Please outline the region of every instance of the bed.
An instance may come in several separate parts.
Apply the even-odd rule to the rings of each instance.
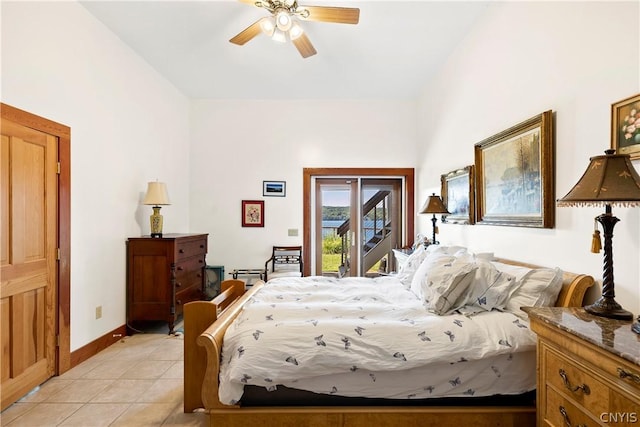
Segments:
[[[502,311],[457,304],[465,294],[468,301],[491,301],[492,295],[486,291],[480,299],[464,281],[447,276],[450,286],[429,297],[433,311],[427,321],[446,321],[450,329],[434,332],[423,327],[421,314],[414,316],[417,308],[407,295],[416,294],[416,280],[429,270],[431,287],[440,266],[459,262],[450,249],[440,248],[452,252],[430,265],[418,258],[404,270],[405,277],[369,279],[355,279],[341,301],[332,286],[346,286],[344,279],[303,278],[279,279],[257,284],[245,291],[243,281],[225,281],[222,293],[213,300],[188,303],[184,311],[185,342],[184,411],[204,410],[209,413],[211,426],[242,426],[254,423],[264,426],[366,426],[535,425],[535,340],[525,334],[520,342],[513,337],[521,329],[527,329],[527,318],[507,311],[507,304],[523,304],[517,297],[502,302]],[[450,335],[497,343],[478,360],[464,347],[449,348],[450,355],[441,355],[428,366],[423,363],[409,364],[422,356],[420,352],[405,348],[401,351],[383,348],[388,338],[367,344],[368,353],[390,353],[391,362],[370,360],[353,351],[351,360],[339,362],[354,367],[347,376],[327,361],[319,363],[312,352],[328,351],[331,341],[335,350],[350,354],[366,335],[388,337],[390,324],[411,323],[431,354],[438,343],[454,343]],[[302,348],[282,363],[285,372],[280,375],[277,365],[269,366],[269,359],[278,358],[260,348],[285,349],[283,337],[271,333],[286,333],[287,322],[278,323],[279,317],[257,329],[250,325],[251,317],[267,317],[276,305],[304,312],[296,321],[296,314],[288,314],[295,326],[314,341],[305,353]],[[433,390],[454,390],[456,374],[442,374],[437,383],[435,374],[447,370],[449,365],[466,369],[478,364],[480,371],[493,371],[509,378],[517,378],[504,370],[508,364],[526,373],[523,379],[512,379],[513,389],[503,390],[506,383],[496,382],[485,390],[480,377],[479,383],[467,382],[459,391],[430,396]],[[556,270],[558,287],[553,296],[556,306],[581,306],[586,290],[594,283],[591,276]],[[537,266],[501,259],[491,259],[491,273],[497,265],[505,287],[514,280],[522,283],[524,271],[551,271]],[[334,310],[367,310],[367,305],[375,310],[359,316],[348,341],[333,322],[322,334],[317,323],[324,324],[346,314]],[[379,382],[377,389],[390,394],[358,396],[365,380],[372,378]],[[385,370],[390,370],[401,384],[419,393],[394,390],[392,382],[385,385]],[[392,320],[376,318],[375,309],[383,306],[388,296],[397,309],[381,308],[382,312],[394,311]],[[262,367],[230,385],[226,378],[237,378],[249,366]],[[324,291],[331,295],[336,306],[316,304]],[[411,385],[411,378],[435,378],[425,386]],[[509,319],[504,327],[491,322],[500,316]],[[493,297],[513,293],[497,286]],[[287,377],[290,367],[301,375],[300,379]],[[268,383],[258,387],[251,383],[273,382],[276,393],[272,392]],[[368,290],[372,283],[383,292]],[[338,356],[331,353],[327,360],[337,360]],[[329,317],[322,319],[320,311],[326,311]],[[469,254],[464,254],[464,262],[469,262]],[[336,331],[334,338],[326,330]],[[231,365],[243,361],[249,365]],[[316,371],[320,365],[328,371]],[[479,265],[489,264],[473,259]],[[340,397],[331,394],[338,389]],[[465,335],[463,324],[470,332]],[[336,382],[346,378],[345,384]],[[446,337],[439,341],[436,336]]]

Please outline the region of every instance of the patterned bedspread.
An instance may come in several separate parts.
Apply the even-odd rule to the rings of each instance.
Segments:
[[[395,398],[413,398],[505,394],[518,394],[535,388],[535,337],[525,321],[510,313],[491,311],[469,317],[458,314],[439,316],[428,312],[417,297],[394,277],[333,279],[321,277],[272,279],[248,303],[225,335],[220,376],[220,398],[222,403],[233,404],[240,400],[245,383],[273,390],[280,384],[299,389],[337,395]]]

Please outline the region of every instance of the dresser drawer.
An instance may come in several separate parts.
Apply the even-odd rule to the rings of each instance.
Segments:
[[[545,421],[547,425],[562,427],[566,426],[579,427],[593,427],[601,425],[584,412],[582,408],[576,406],[563,396],[555,391],[553,388],[547,387],[546,396],[546,404]]]
[[[206,238],[199,238],[197,239],[190,239],[182,241],[178,241],[176,247],[177,257],[177,261],[199,255],[205,255],[207,251],[207,242]]]
[[[186,286],[195,280],[198,280],[202,282],[203,272],[205,265],[204,256],[197,256],[199,257],[194,257],[181,261],[176,264],[176,281],[181,283]]]
[[[575,362],[544,346],[545,363],[547,375],[546,378],[546,383],[554,387],[557,392],[571,399],[587,409],[594,417],[598,417],[601,413],[606,412],[609,405],[609,387],[597,379],[585,369],[576,364]]]

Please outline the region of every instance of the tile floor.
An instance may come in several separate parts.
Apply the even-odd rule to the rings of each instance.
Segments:
[[[60,376],[54,377],[8,408],[0,414],[0,425],[8,427],[75,426],[89,427],[100,426],[208,426],[208,416],[203,413],[183,414],[183,341],[180,336],[169,335],[165,333],[143,333],[126,337],[93,357]]]

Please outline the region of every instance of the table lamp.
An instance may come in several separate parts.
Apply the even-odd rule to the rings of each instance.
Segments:
[[[422,214],[429,213],[433,214],[432,220],[433,230],[433,235],[432,244],[437,244],[440,243],[436,241],[436,234],[438,233],[438,229],[436,225],[437,220],[436,218],[436,214],[450,214],[444,205],[442,199],[434,193],[429,198],[423,207],[420,212]]]
[[[598,223],[602,226],[604,235],[604,258],[602,296],[594,303],[585,307],[586,311],[594,315],[610,318],[627,320],[633,318],[633,313],[623,309],[615,300],[612,245],[613,229],[619,219],[612,215],[612,206],[631,207],[640,207],[640,177],[632,165],[629,154],[616,154],[614,149],[605,150],[605,155],[591,157],[589,166],[575,186],[562,198],[557,201],[557,206],[605,206],[605,212],[595,218],[596,226],[592,248],[592,252],[600,252]],[[636,322],[633,326],[635,332],[640,333],[640,326]]]
[[[153,213],[150,217],[150,222],[151,238],[162,238],[163,218],[160,213],[161,205],[170,205],[166,184],[161,182],[155,182],[149,182],[146,194],[144,199],[143,204],[148,205],[152,205]]]

